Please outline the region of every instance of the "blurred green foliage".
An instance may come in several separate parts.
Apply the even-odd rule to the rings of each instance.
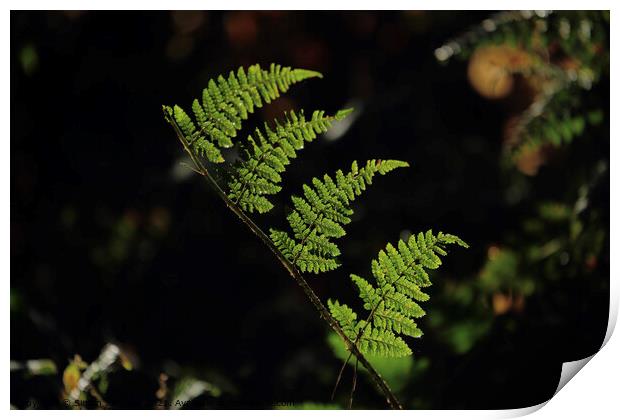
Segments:
[[[545,146],[557,147],[571,142],[583,134],[586,124],[599,125],[603,120],[601,104],[588,102],[587,94],[603,77],[608,77],[609,65],[609,11],[514,11],[499,13],[486,19],[478,26],[436,50],[436,56],[442,62],[453,56],[468,60],[477,49],[495,45],[515,47],[514,62],[520,61],[519,66],[509,61],[505,64],[498,64],[511,78],[518,74],[526,81],[528,93],[531,97],[528,105],[514,124],[512,131],[507,137],[507,149],[511,151],[512,159],[520,159],[524,153],[533,154]]]

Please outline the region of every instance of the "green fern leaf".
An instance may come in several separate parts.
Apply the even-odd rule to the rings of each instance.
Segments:
[[[330,258],[312,253],[308,248],[302,248],[299,252],[294,255],[295,262],[302,272],[312,272],[316,273],[330,271],[339,267],[339,265],[334,258]]]
[[[331,126],[334,120],[338,121],[346,117],[352,110],[341,110],[334,116],[328,116],[322,111],[314,111],[310,120],[306,120],[303,110],[297,114],[291,110],[285,117],[285,123],[275,122],[275,129],[266,124],[263,131],[256,129],[254,136],[248,138],[249,146],[246,150],[247,157],[240,165],[230,181],[228,196],[246,212],[255,212],[263,213],[272,209],[273,205],[265,198],[261,200],[265,205],[258,207],[253,204],[257,198],[278,193],[280,189],[281,175],[289,164],[291,159],[297,158],[296,152],[304,148],[304,142],[311,142],[319,135],[326,132]]]
[[[186,138],[190,146],[192,146],[197,153],[205,157],[209,160],[216,163],[220,163],[224,161],[220,151],[212,142],[208,140],[196,130],[194,123],[181,107],[174,105],[174,117],[182,132]]]
[[[350,216],[353,212],[350,207],[351,202],[364,191],[368,185],[372,184],[373,177],[377,174],[385,174],[397,168],[409,166],[406,162],[394,160],[369,160],[361,169],[355,161],[351,164],[351,171],[345,175],[341,170],[337,171],[335,180],[328,175],[324,175],[323,180],[313,177],[312,186],[303,185],[303,197],[297,196],[292,197],[294,210],[286,217],[293,232],[293,238],[287,235],[284,242],[283,232],[271,229],[272,240],[279,243],[279,248],[303,272],[312,272],[317,273],[332,270],[340,266],[335,259],[340,253],[339,249],[330,239],[343,237],[346,233],[343,226],[351,222]]]
[[[282,253],[289,260],[293,258],[297,254],[301,247],[296,244],[294,240],[289,237],[288,233],[281,231],[272,231],[270,236],[274,244]]]
[[[333,317],[337,320],[345,334],[351,340],[355,339],[357,332],[357,314],[351,309],[346,305],[342,305],[337,301],[328,300],[328,307]]]
[[[394,333],[389,330],[382,330],[369,326],[363,330],[363,331],[359,344],[360,351],[365,354],[372,354],[377,356],[394,358],[408,356],[412,354],[412,351],[401,337],[397,337]],[[363,328],[363,323],[357,328]]]
[[[417,326],[416,322],[397,311],[386,309],[384,305],[378,307],[373,318],[373,322],[376,328],[383,330],[393,330],[395,333],[417,338],[422,336],[422,331]]]
[[[192,110],[195,120],[191,119],[183,109],[177,105],[172,108],[164,107],[165,111],[177,124],[195,152],[205,157],[211,162],[220,163],[224,161],[219,148],[227,148],[233,145],[233,140],[242,126],[242,122],[257,108],[262,107],[264,103],[269,103],[287,91],[291,85],[312,77],[323,77],[319,72],[302,69],[293,69],[274,64],[267,71],[256,64],[247,69],[239,68],[236,74],[232,70],[227,78],[221,75],[215,79],[211,79],[202,93],[202,100],[195,99],[192,103]]]
[[[431,285],[426,269],[436,269],[441,263],[440,256],[446,256],[446,245],[454,244],[467,248],[467,244],[455,235],[440,233],[435,235],[430,231],[413,235],[406,241],[400,240],[396,247],[388,243],[384,250],[379,251],[378,257],[371,262],[371,270],[377,286],[373,286],[365,279],[354,274],[350,276],[357,288],[364,307],[369,313],[367,320],[351,325],[357,318],[357,314],[344,305],[331,305],[330,310],[341,326],[349,331],[355,331],[353,336],[349,336],[350,340],[358,343],[360,351],[367,354],[388,357],[399,357],[411,354],[411,350],[398,334],[417,338],[422,336],[422,332],[418,327],[414,319],[424,316],[425,312],[417,302],[427,301],[430,297],[420,289]]]

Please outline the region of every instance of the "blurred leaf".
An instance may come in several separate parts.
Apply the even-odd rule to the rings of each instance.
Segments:
[[[185,404],[206,393],[214,397],[218,397],[222,394],[219,388],[207,382],[190,377],[185,377],[180,379],[174,388],[170,401],[170,407],[173,409],[181,409]]]
[[[10,288],[10,311],[13,312],[18,312],[22,310],[23,304],[23,300],[20,292],[14,288]]]
[[[133,370],[133,365],[128,357],[122,351],[119,355],[122,367],[126,370],[129,371]]]
[[[602,122],[604,118],[604,113],[600,110],[595,110],[597,111],[592,111],[587,115],[588,121],[590,124],[594,125],[598,125]]]
[[[486,335],[491,325],[491,321],[489,320],[467,319],[461,322],[457,321],[452,323],[448,328],[440,333],[444,341],[448,342],[456,353],[461,354],[468,353],[475,344],[480,338]]]
[[[25,74],[29,76],[33,74],[38,68],[39,64],[39,58],[38,53],[34,45],[30,44],[23,46],[19,55],[21,65],[23,70]]]
[[[570,207],[562,203],[554,202],[543,202],[539,207],[539,213],[540,217],[547,221],[556,222],[560,222],[565,221],[569,219],[571,215],[571,211]]]
[[[511,286],[514,282],[517,275],[518,259],[518,255],[513,251],[506,249],[501,249],[495,246],[491,246],[488,252],[488,258],[480,274],[479,279],[482,289],[489,291],[497,291]]]
[[[33,360],[28,360],[24,363],[19,362],[11,360],[10,365],[10,370],[15,371],[24,370],[27,375],[31,375],[35,376],[40,375],[55,375],[58,371],[56,365],[54,361],[50,359],[31,359]]]
[[[98,388],[101,394],[106,394],[109,386],[109,381],[108,374],[105,372],[100,375],[100,378],[98,384]]]
[[[81,376],[80,368],[75,364],[71,362],[65,369],[63,373],[63,382],[66,392],[69,393],[76,388],[79,380]]]

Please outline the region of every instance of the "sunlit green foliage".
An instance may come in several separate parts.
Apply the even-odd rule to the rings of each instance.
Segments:
[[[347,306],[336,301],[328,301],[330,310],[350,340],[357,343],[362,353],[385,357],[399,357],[411,355],[411,349],[399,335],[414,337],[420,337],[422,333],[414,319],[424,316],[426,312],[416,303],[428,300],[430,296],[420,290],[431,285],[427,270],[439,268],[441,261],[440,256],[447,256],[446,245],[454,244],[465,247],[469,246],[455,235],[439,233],[435,235],[430,231],[413,235],[406,241],[400,240],[396,247],[388,243],[385,249],[380,251],[377,259],[373,259],[371,265],[376,287],[363,278],[352,273],[351,277],[369,314],[366,320],[358,320],[357,314]]]
[[[264,213],[272,209],[274,205],[264,196],[275,194],[281,190],[280,184],[282,180],[281,174],[292,159],[298,157],[296,152],[304,148],[304,142],[311,142],[320,134],[325,133],[331,126],[333,121],[338,121],[344,118],[350,113],[351,109],[338,111],[334,116],[325,115],[324,111],[314,111],[310,120],[306,119],[303,112],[297,113],[290,111],[285,117],[285,122],[281,123],[276,120],[273,128],[266,124],[263,130],[256,129],[254,135],[248,138],[249,145],[246,149],[247,157],[238,167],[229,183],[230,191],[228,196],[245,211]]]
[[[316,77],[323,77],[319,72],[301,69],[293,69],[274,64],[267,70],[263,69],[257,63],[245,70],[241,66],[236,73],[231,71],[227,78],[221,75],[214,79],[209,80],[207,87],[202,91],[202,101],[195,99],[192,104],[194,120],[178,105],[163,107],[169,117],[174,119],[189,143],[196,153],[205,157],[211,162],[220,163],[225,161],[219,149],[233,147],[232,139],[236,137],[245,119],[258,108],[262,107],[264,103],[269,103],[288,90],[291,85],[306,79]]]
[[[271,238],[283,254],[303,272],[323,272],[333,270],[339,266],[336,257],[341,254],[339,248],[331,240],[346,235],[343,226],[351,222],[350,216],[353,212],[349,205],[365,191],[367,186],[372,184],[373,177],[377,174],[383,175],[395,169],[409,166],[406,162],[394,160],[370,160],[360,168],[355,160],[346,176],[341,169],[337,171],[334,178],[324,174],[323,180],[316,178],[312,179],[312,187],[303,184],[304,197],[292,196],[294,209],[287,218],[293,233],[293,238],[287,232],[271,229]]]
[[[360,320],[352,309],[335,301],[328,301],[329,310],[344,332],[363,354],[377,359],[380,366],[387,370],[396,366],[401,376],[410,370],[412,352],[401,336],[421,337],[422,333],[414,319],[426,314],[417,302],[429,300],[429,296],[420,289],[431,285],[427,270],[436,269],[441,263],[440,256],[446,256],[445,246],[451,244],[468,246],[455,235],[428,232],[398,243],[397,248],[389,244],[371,264],[376,287],[361,277],[351,274],[366,308],[370,313],[367,320]],[[398,160],[371,159],[360,165],[354,160],[348,173],[339,170],[332,176],[326,174],[302,186],[303,194],[291,196],[293,208],[287,217],[291,232],[270,228],[270,239],[282,256],[301,271],[318,273],[336,269],[340,265],[336,258],[341,254],[334,240],[345,236],[344,226],[350,223],[353,212],[350,204],[373,183],[374,175],[384,175],[398,168],[408,167],[409,163]],[[166,118],[176,129],[194,162],[200,166],[194,154],[204,157],[211,162],[220,163],[225,161],[220,149],[233,146],[233,139],[241,128],[241,121],[256,108],[275,98],[291,84],[321,74],[305,70],[292,70],[272,65],[270,73],[252,65],[247,74],[240,68],[237,78],[232,72],[227,80],[220,76],[215,83],[212,79],[203,93],[203,102],[193,102],[194,120],[178,106],[164,108]],[[229,167],[226,197],[229,207],[238,206],[241,211],[265,213],[273,209],[273,203],[266,197],[281,191],[282,174],[304,145],[328,130],[333,122],[345,118],[352,110],[341,110],[331,117],[323,111],[314,111],[309,120],[300,112],[289,111],[283,120],[256,130],[241,147],[244,159]],[[402,365],[382,364],[386,358],[403,357]]]

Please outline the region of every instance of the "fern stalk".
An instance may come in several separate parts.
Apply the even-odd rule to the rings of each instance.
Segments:
[[[297,268],[294,263],[288,260],[284,255],[275,245],[268,235],[259,228],[227,195],[220,187],[199,158],[195,155],[194,151],[175,120],[169,109],[164,107],[164,117],[173,127],[176,134],[184,149],[189,156],[196,168],[196,172],[200,174],[215,191],[225,203],[228,208],[233,211],[246,226],[267,246],[302,289],[321,316],[336,333],[341,337],[350,353],[356,356],[357,360],[365,367],[378,388],[384,395],[389,406],[394,409],[404,409],[394,394],[387,383],[360,351],[356,344],[352,342],[342,329],[338,322],[326,308]]]

